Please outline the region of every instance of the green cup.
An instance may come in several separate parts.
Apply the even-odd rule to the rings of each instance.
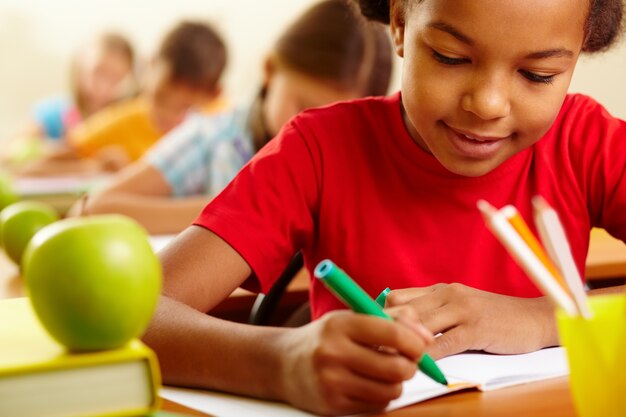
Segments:
[[[623,293],[590,297],[589,304],[593,317],[587,320],[581,317],[569,317],[562,311],[557,311],[557,322],[562,345],[566,348],[570,369],[570,385],[575,407],[580,417],[626,417],[626,297]]]

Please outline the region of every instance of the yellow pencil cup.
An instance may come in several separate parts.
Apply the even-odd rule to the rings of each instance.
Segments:
[[[623,293],[590,297],[589,304],[593,316],[587,320],[581,317],[569,317],[562,311],[557,311],[557,322],[562,345],[566,348],[570,369],[570,386],[578,416],[583,417],[626,417],[626,297]]]

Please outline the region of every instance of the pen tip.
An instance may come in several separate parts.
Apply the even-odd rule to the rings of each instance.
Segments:
[[[420,370],[430,377],[435,381],[443,385],[448,385],[448,381],[440,369],[432,358],[428,354],[424,354],[419,362],[418,366]]]

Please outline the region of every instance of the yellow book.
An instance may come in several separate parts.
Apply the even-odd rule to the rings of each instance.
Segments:
[[[135,339],[122,348],[97,352],[79,353],[68,352],[65,348],[50,337],[38,320],[27,298],[0,300],[0,417],[112,417],[146,415],[157,409],[159,401],[157,390],[161,382],[156,355],[139,340]]]

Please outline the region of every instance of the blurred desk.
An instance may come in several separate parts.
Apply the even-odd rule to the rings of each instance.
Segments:
[[[588,280],[596,280],[626,277],[626,246],[623,242],[612,237],[604,229],[592,229],[590,239],[590,246],[586,263],[586,276]]]
[[[593,229],[591,233],[591,241],[586,266],[586,276],[588,280],[597,280],[626,277],[626,245],[622,242],[615,239],[602,229]],[[0,298],[18,297],[25,295],[18,269],[6,256],[0,249]],[[244,308],[246,317],[254,300],[257,295],[242,289],[237,289],[230,298],[226,300],[220,305],[219,309],[226,314],[235,314]],[[305,270],[298,273],[288,288],[288,297],[294,303],[299,303],[306,299],[308,294],[309,278]]]

